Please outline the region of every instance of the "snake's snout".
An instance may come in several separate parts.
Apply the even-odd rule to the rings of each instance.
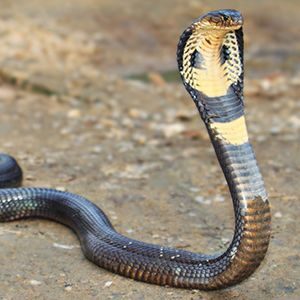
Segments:
[[[242,15],[238,11],[230,9],[223,9],[225,10],[212,11],[200,18],[197,23],[204,29],[216,29],[221,30],[219,29],[230,30],[236,30],[240,28],[243,24],[243,19]]]

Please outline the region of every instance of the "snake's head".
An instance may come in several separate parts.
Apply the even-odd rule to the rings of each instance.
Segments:
[[[207,123],[213,120],[228,120],[243,114],[243,33],[242,28],[243,22],[243,18],[240,12],[230,9],[223,9],[225,10],[211,11],[195,20],[182,34],[179,41],[177,51],[177,59],[179,69],[184,85],[199,109],[202,117]]]
[[[238,11],[231,9],[226,9],[222,10],[212,11],[201,17],[194,22],[194,24],[205,30],[218,30],[222,29],[226,31],[229,30],[236,30],[240,28],[243,24],[243,19],[242,15]]]

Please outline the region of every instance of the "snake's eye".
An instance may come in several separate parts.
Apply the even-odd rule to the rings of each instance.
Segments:
[[[223,17],[223,19],[225,22],[229,20],[229,17],[225,15],[221,16]]]

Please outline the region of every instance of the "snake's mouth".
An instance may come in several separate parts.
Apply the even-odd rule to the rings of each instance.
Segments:
[[[223,9],[225,10],[212,11],[198,19],[195,23],[197,25],[201,28],[207,30],[238,30],[243,24],[243,17],[238,11],[230,9]]]

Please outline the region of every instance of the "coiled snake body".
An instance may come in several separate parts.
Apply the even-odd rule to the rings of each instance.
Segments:
[[[80,196],[66,192],[40,188],[14,188],[21,183],[22,172],[14,159],[4,154],[0,154],[0,179],[1,183],[0,198],[0,221],[5,222],[30,217],[41,217],[55,220],[72,228],[78,236],[85,256],[94,263],[110,271],[144,282],[177,287],[199,289],[215,289],[227,287],[237,283],[248,277],[259,265],[266,254],[270,237],[270,209],[263,181],[251,146],[249,142],[244,118],[243,99],[243,48],[242,17],[240,13],[234,10],[220,10],[211,12],[194,21],[184,32],[180,38],[177,53],[179,69],[184,85],[194,101],[207,128],[208,132],[229,187],[232,198],[235,216],[235,231],[230,245],[226,251],[219,255],[205,255],[146,243],[128,238],[116,232],[105,214],[94,204]]]

